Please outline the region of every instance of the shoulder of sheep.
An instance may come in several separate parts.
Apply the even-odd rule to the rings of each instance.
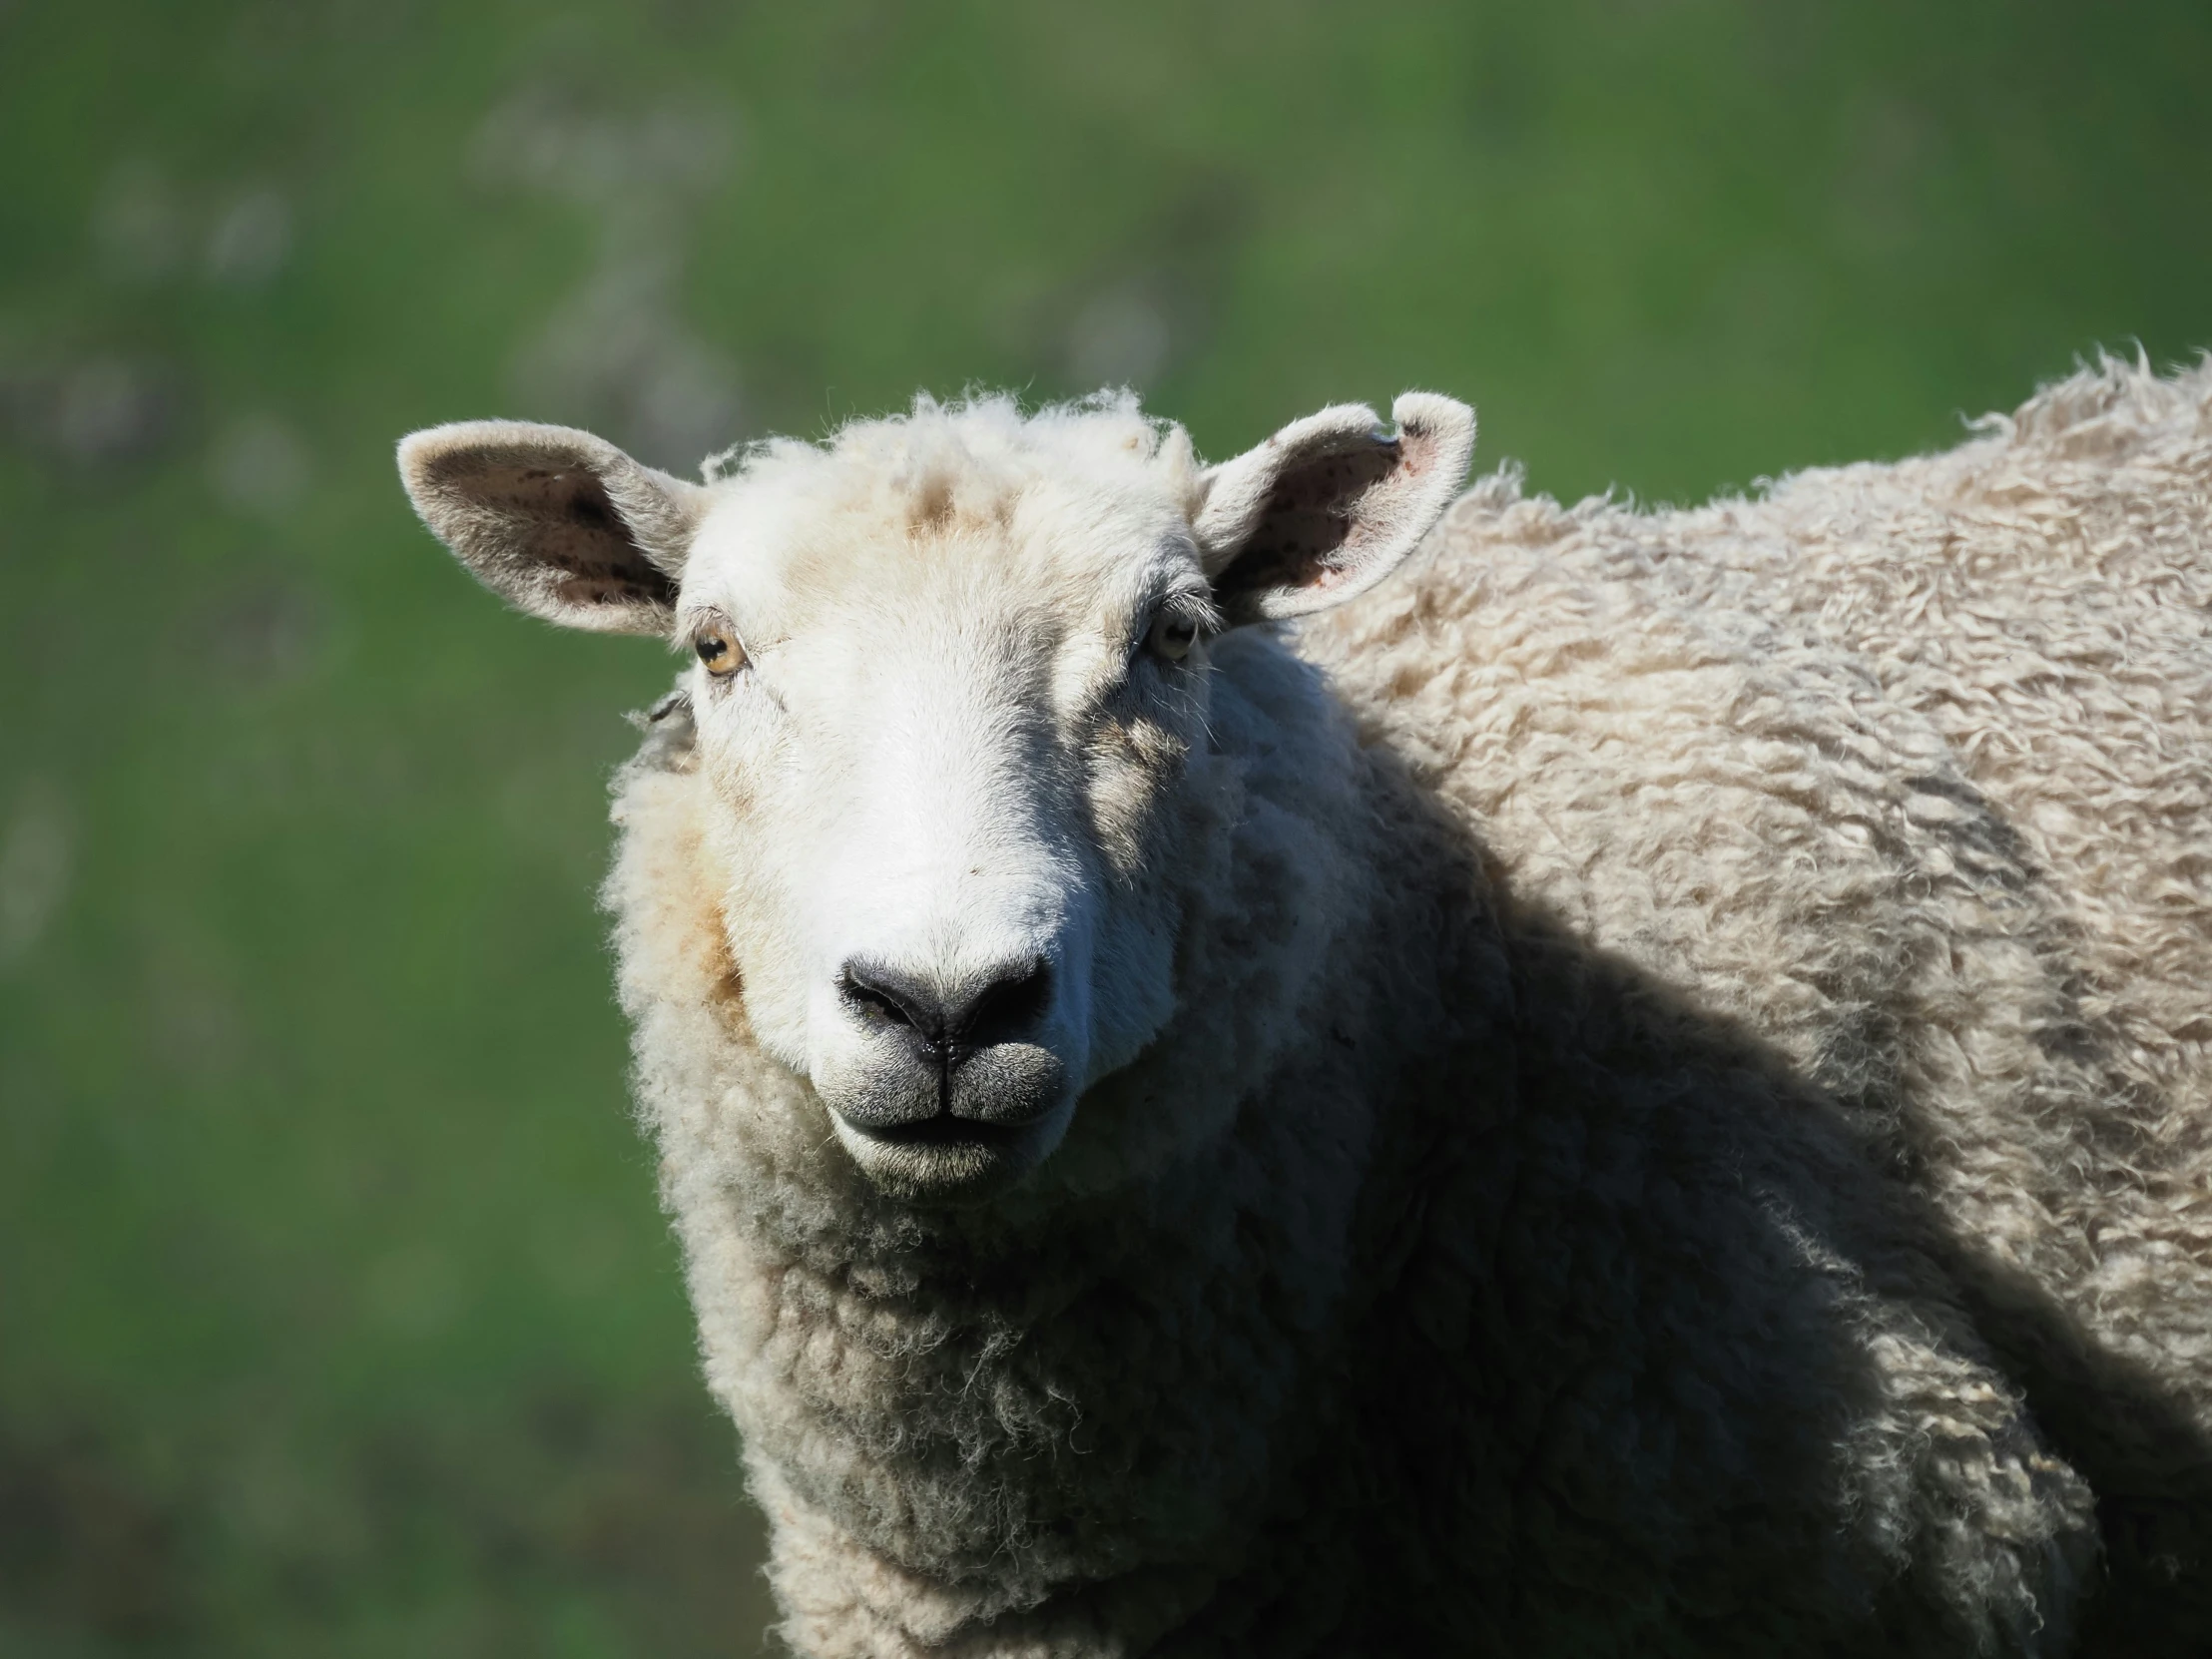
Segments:
[[[1809,472],[1688,512],[1527,496],[1509,468],[1480,481],[1438,529],[1409,581],[1308,634],[1376,735],[1410,758],[1496,859],[1509,931],[1571,933],[1778,1049],[1792,1069],[1849,1109],[1933,1208],[1937,1250],[2014,1374],[2041,1379],[2034,1406],[2101,1490],[2209,1495],[2212,1396],[2212,362],[2171,377],[2106,359],[1935,456]]]

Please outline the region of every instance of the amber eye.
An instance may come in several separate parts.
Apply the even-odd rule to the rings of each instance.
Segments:
[[[725,678],[736,673],[744,661],[744,654],[733,633],[724,626],[711,624],[700,629],[694,637],[694,649],[709,674],[717,678]]]
[[[1169,661],[1180,661],[1187,657],[1197,641],[1198,627],[1196,621],[1184,614],[1173,611],[1165,611],[1155,618],[1148,635],[1147,644],[1154,653]]]

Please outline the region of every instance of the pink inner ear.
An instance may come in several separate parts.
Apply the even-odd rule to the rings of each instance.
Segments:
[[[1359,565],[1359,545],[1364,539],[1358,510],[1365,495],[1390,477],[1399,464],[1401,448],[1397,441],[1382,441],[1319,456],[1288,469],[1276,484],[1260,524],[1224,577],[1227,591],[1248,592],[1280,588],[1327,588],[1340,582]]]
[[[533,567],[543,593],[564,605],[586,608],[614,605],[674,605],[677,584],[647,559],[624,524],[600,477],[584,467],[558,468],[523,465],[490,465],[472,471],[468,491],[519,526],[518,544],[506,562],[528,575]]]

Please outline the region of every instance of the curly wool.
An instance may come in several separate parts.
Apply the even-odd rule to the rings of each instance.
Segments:
[[[608,883],[642,1104],[684,1247],[710,1383],[742,1427],[792,1643],[807,1654],[2198,1652],[2212,1639],[2212,1180],[2204,995],[2212,953],[2205,813],[2212,766],[2212,366],[2169,379],[2110,362],[2061,383],[1946,456],[1797,475],[1760,496],[1675,514],[1524,498],[1510,471],[1481,482],[1394,580],[1288,637],[1244,629],[1216,652],[1212,753],[1193,761],[1179,1014],[1153,1051],[1086,1097],[1056,1163],[1079,1175],[979,1212],[915,1212],[874,1194],[823,1134],[820,1104],[751,1040],[723,936],[719,879],[680,710],[617,782],[621,848]],[[1088,1151],[1173,1119],[1172,1156],[1085,1184]]]

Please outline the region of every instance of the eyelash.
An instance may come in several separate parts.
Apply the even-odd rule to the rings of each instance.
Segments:
[[[1216,631],[1216,619],[1210,606],[1190,595],[1174,593],[1153,608],[1142,631],[1129,647],[1132,660],[1146,653],[1167,664],[1182,664],[1196,647]]]

